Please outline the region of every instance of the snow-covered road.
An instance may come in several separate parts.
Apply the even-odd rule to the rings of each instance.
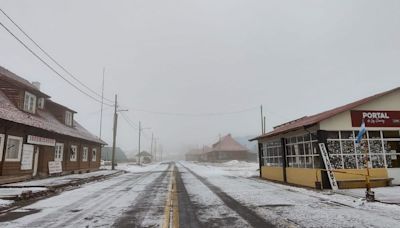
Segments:
[[[255,219],[250,217],[243,212],[243,207],[248,208],[266,221],[277,227],[397,227],[400,221],[400,207],[396,205],[388,205],[380,203],[368,203],[352,197],[326,192],[321,192],[278,184],[255,178],[248,178],[246,175],[242,176],[226,167],[207,164],[196,164],[188,162],[181,162],[177,165],[193,204],[197,211],[198,218],[203,227],[246,227],[252,225],[256,227],[268,227],[254,224]],[[228,202],[225,195],[234,200],[233,204]],[[240,203],[239,207],[236,202]]]
[[[87,184],[80,187],[17,209],[5,215],[0,216],[0,227],[161,227],[172,213],[166,213],[167,201],[170,197],[172,183],[176,183],[176,189],[179,219],[175,220],[180,227],[312,227],[397,227],[400,221],[400,207],[396,205],[390,205],[379,203],[368,203],[354,197],[282,185],[255,178],[257,166],[251,163],[232,162],[223,164],[198,164],[184,161],[175,163],[157,164],[141,167],[128,165],[118,167],[130,172],[104,181]]]
[[[148,166],[140,172],[134,172],[118,176],[108,180],[84,185],[80,188],[64,192],[59,195],[43,200],[28,206],[16,210],[3,217],[2,220],[12,219],[24,216],[20,218],[11,221],[1,222],[0,227],[109,227],[113,226],[122,227],[135,227],[130,225],[133,223],[138,227],[153,226],[159,226],[162,222],[166,198],[168,182],[168,176],[169,164],[159,164],[152,166]]]

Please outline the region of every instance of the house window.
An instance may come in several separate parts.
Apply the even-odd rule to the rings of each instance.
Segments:
[[[77,146],[75,145],[71,145],[70,152],[70,161],[77,161],[77,151],[78,153]]]
[[[88,161],[88,147],[83,147],[83,150],[82,161]]]
[[[8,161],[20,161],[21,152],[22,148],[22,144],[23,138],[21,137],[12,136],[8,136],[7,142],[7,146],[5,160]]]
[[[24,111],[26,111],[31,113],[35,113],[36,109],[36,96],[28,92],[25,92],[24,105]]]
[[[92,149],[92,161],[96,161],[97,159],[97,150],[96,149]]]
[[[64,145],[63,143],[56,143],[55,148],[54,162],[55,161],[63,161],[63,157]]]
[[[66,111],[65,114],[65,124],[69,126],[72,126],[73,120],[73,116],[72,112],[68,111]]]
[[[0,161],[2,161],[3,154],[4,140],[4,134],[0,134]]]
[[[45,101],[44,98],[39,98],[38,101],[38,108],[43,109],[44,109],[44,105]]]

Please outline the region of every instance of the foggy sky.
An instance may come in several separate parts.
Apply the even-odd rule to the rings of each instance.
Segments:
[[[321,1],[213,0],[143,0],[139,1],[61,0],[0,0],[0,6],[44,48],[85,83],[99,92],[101,88],[102,67],[106,67],[106,97],[110,99],[117,93],[123,106],[130,110],[125,114],[136,123],[141,120],[144,126],[152,129],[146,131],[147,137],[153,132],[168,153],[179,153],[188,145],[212,144],[220,134],[231,133],[235,136],[257,135],[260,131],[259,110],[255,109],[244,113],[220,116],[193,117],[149,114],[137,110],[180,113],[216,113],[237,111],[263,105],[266,113],[268,129],[283,122],[306,115],[310,115],[386,90],[399,86],[400,61],[400,1]],[[4,29],[0,28],[0,64],[28,80],[41,82],[43,91],[50,95],[56,101],[78,111],[76,119],[93,133],[98,136],[100,105],[85,97],[56,76],[12,38]],[[118,135],[118,145],[125,149],[137,149],[137,130],[131,129],[120,116]],[[112,126],[112,108],[105,108],[103,134],[105,141],[111,144]],[[4,16],[0,14],[0,20],[22,37]],[[144,149],[148,148],[149,140],[144,138]]]

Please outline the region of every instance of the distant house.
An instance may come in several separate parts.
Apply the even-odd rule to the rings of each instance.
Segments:
[[[139,154],[141,155],[136,155],[136,161],[137,161],[139,156],[140,156],[140,163],[142,164],[151,163],[153,159],[151,154],[146,151],[139,152],[141,153]]]
[[[115,157],[115,161],[118,162],[128,162],[128,159],[125,153],[121,148],[117,147],[116,146]],[[112,159],[112,147],[103,147],[101,151],[102,151],[101,155],[101,159],[104,161],[111,161]]]
[[[248,149],[240,144],[236,140],[232,138],[231,134],[228,134],[220,139],[219,141],[212,145],[212,146],[211,150],[207,153],[206,152],[206,157],[207,161],[212,162],[216,162],[232,160],[247,160],[248,158]]]

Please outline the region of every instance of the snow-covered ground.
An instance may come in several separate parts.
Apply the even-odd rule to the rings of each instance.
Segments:
[[[242,161],[234,160],[222,163],[200,163],[201,165],[211,167],[215,172],[217,167],[218,171],[218,174],[225,175],[230,175],[244,177],[254,177],[259,175],[259,173],[258,169],[259,165],[258,163]]]
[[[141,209],[137,214],[141,213],[139,217],[142,224],[151,224],[155,226],[161,224],[163,212],[167,191],[161,188],[161,193],[156,192],[151,195],[151,199],[144,198],[154,184],[161,184],[167,188],[168,180],[166,173],[169,165],[163,164],[155,164],[155,165],[136,168],[142,172],[133,172],[117,176],[107,180],[103,181],[86,184],[76,189],[64,192],[56,196],[45,199],[28,206],[19,209],[12,212],[16,217],[21,216],[21,218],[0,223],[0,227],[106,227],[110,227],[121,217],[123,217],[125,212],[133,209],[131,208],[147,208],[142,205],[135,205],[139,202],[145,202],[149,206],[148,211]],[[135,168],[126,168],[133,171]],[[157,203],[161,205],[152,205]],[[161,216],[159,212],[161,207]]]
[[[374,188],[371,190],[375,192],[375,199],[378,201],[391,204],[400,204],[400,186],[393,186],[391,187],[386,187]],[[339,190],[341,193],[359,198],[361,198],[365,196],[365,189],[347,189],[345,190]]]
[[[15,183],[4,185],[5,186],[40,186],[50,187],[58,185],[60,185],[68,183],[72,181],[83,179],[108,175],[114,174],[115,173],[119,171],[105,170],[100,170],[98,171],[81,174],[74,174],[57,177],[52,177],[36,180],[27,181]]]
[[[180,162],[184,167],[179,167],[180,171],[185,171],[186,167],[198,175],[205,178],[211,183],[219,188],[233,198],[255,211],[263,217],[271,221],[276,225],[284,227],[288,226],[313,227],[397,227],[400,221],[400,207],[396,205],[389,205],[377,202],[372,203],[368,203],[361,199],[339,194],[332,194],[329,192],[323,192],[277,184],[262,180],[237,176],[233,165],[228,169],[222,164],[196,164],[189,162]],[[213,211],[218,209],[220,202],[216,199],[210,196],[210,191],[206,191],[206,186],[187,171],[183,176],[184,182],[188,183],[187,187],[189,192],[196,203],[200,204],[210,212],[202,214],[202,220],[213,219],[217,219],[221,214],[213,213]],[[227,210],[223,208],[224,214],[232,214],[233,210]],[[244,167],[239,167],[241,173]],[[254,171],[252,167],[249,171]],[[201,192],[197,189],[203,189]]]

